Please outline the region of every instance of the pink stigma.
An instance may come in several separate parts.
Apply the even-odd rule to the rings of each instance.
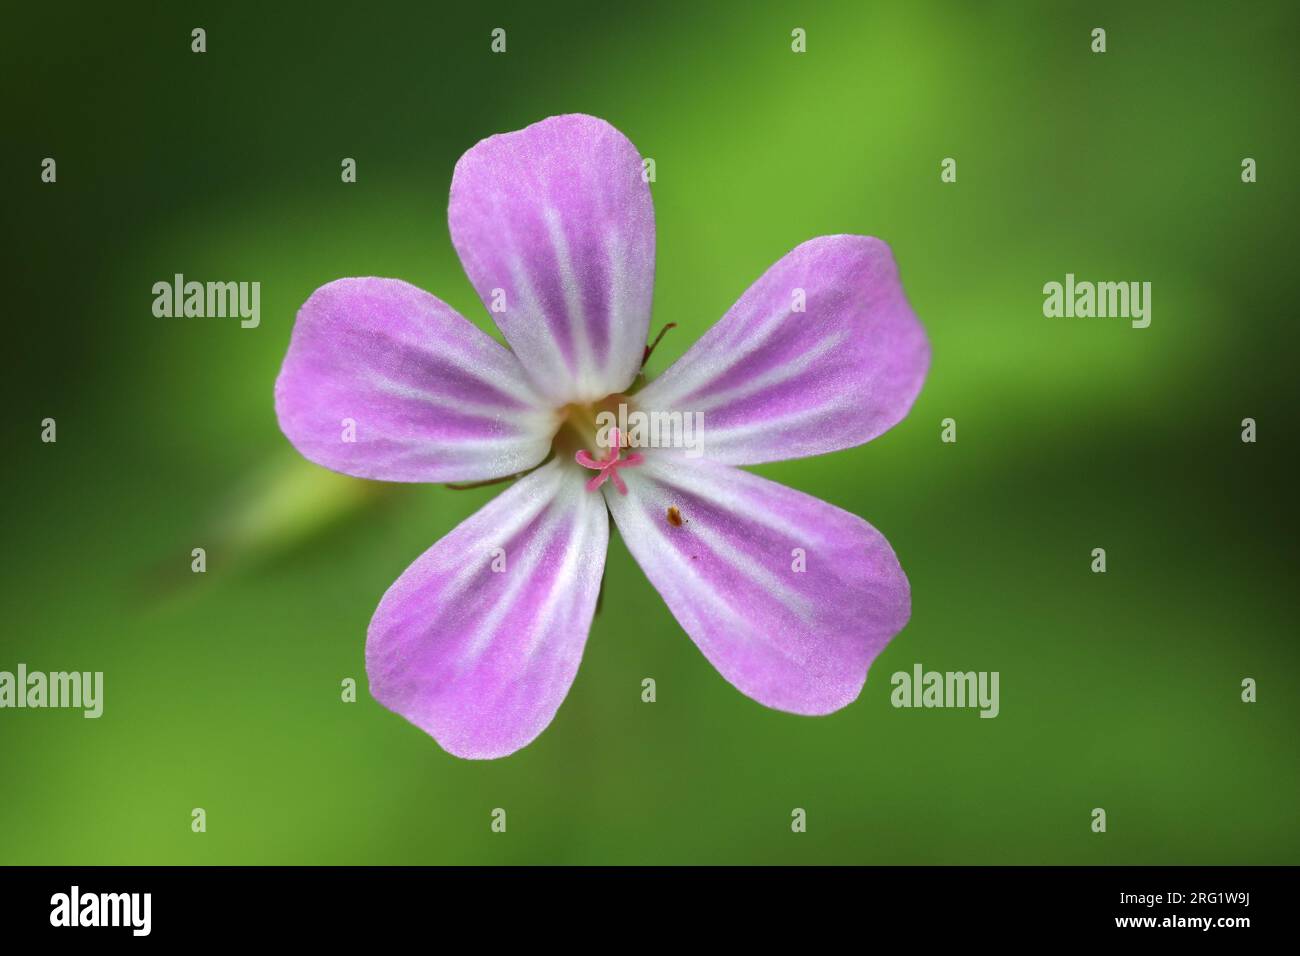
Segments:
[[[627,494],[626,484],[618,473],[619,467],[629,467],[641,464],[644,458],[640,453],[631,452],[625,457],[621,457],[621,435],[617,429],[611,429],[610,433],[611,445],[608,457],[603,460],[598,460],[585,450],[578,451],[574,457],[578,464],[599,472],[584,485],[588,491],[596,491],[607,479],[611,480],[620,494]]]

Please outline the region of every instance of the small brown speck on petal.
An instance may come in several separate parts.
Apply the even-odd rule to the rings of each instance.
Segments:
[[[669,506],[666,513],[667,522],[674,527],[682,527],[684,522],[680,510],[675,506]]]

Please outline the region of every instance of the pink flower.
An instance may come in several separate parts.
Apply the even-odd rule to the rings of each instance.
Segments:
[[[824,453],[868,442],[904,418],[920,389],[929,364],[929,344],[904,295],[888,245],[874,238],[841,234],[809,240],[775,263],[691,349],[656,379],[635,392],[650,322],[655,256],[654,211],[637,149],[616,129],[594,116],[566,115],[481,141],[460,159],[452,181],[449,214],[451,237],[467,273],[508,343],[508,351],[437,298],[397,279],[343,278],[319,288],[301,308],[275,392],[280,427],[303,456],[328,468],[367,479],[410,482],[470,482],[527,473],[420,556],[385,593],[367,630],[366,667],[374,696],[462,758],[498,758],[526,746],[549,724],[572,684],[585,646],[603,574],[611,514],[631,553],[705,656],[743,693],[772,708],[807,715],[829,714],[857,698],[871,662],[910,617],[910,586],[887,540],[863,519],[736,467]],[[680,447],[598,448],[596,416],[621,404],[643,412],[701,412],[705,425],[702,457]]]

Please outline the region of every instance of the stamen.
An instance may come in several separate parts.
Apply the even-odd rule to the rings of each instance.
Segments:
[[[646,346],[644,351],[641,366],[642,371],[651,356],[651,355],[665,334],[671,329],[676,328],[677,323],[673,322],[669,322],[660,330],[653,342]]]
[[[631,452],[625,457],[621,457],[621,436],[618,429],[610,429],[611,444],[608,457],[598,460],[585,450],[580,450],[574,455],[577,463],[589,469],[599,472],[584,485],[588,491],[597,491],[606,480],[610,480],[621,494],[627,495],[626,484],[618,473],[618,468],[636,466],[643,462],[643,456],[637,452]]]

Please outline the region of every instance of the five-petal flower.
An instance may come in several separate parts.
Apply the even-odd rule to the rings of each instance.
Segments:
[[[369,628],[365,658],[373,695],[459,757],[502,757],[528,744],[550,723],[574,679],[590,628],[604,567],[610,517],[680,624],[728,681],[766,706],[801,714],[828,714],[857,698],[872,660],[910,618],[910,586],[887,540],[865,521],[833,506],[735,467],[829,452],[867,442],[903,419],[919,391],[930,361],[926,338],[904,296],[890,249],[878,239],[830,235],[801,244],[770,268],[707,334],[659,377],[635,392],[650,320],[655,254],[654,210],[637,149],[617,130],[593,116],[565,115],[482,141],[462,157],[453,176],[449,214],[453,242],[469,277],[511,348],[506,349],[435,297],[396,279],[341,279],[319,288],[301,308],[275,392],[280,427],[306,458],[345,474],[388,481],[467,482],[526,474],[419,557],[384,594]],[[647,412],[703,412],[708,432],[702,458],[671,447],[621,450],[617,436],[598,458],[595,415],[619,403]]]

